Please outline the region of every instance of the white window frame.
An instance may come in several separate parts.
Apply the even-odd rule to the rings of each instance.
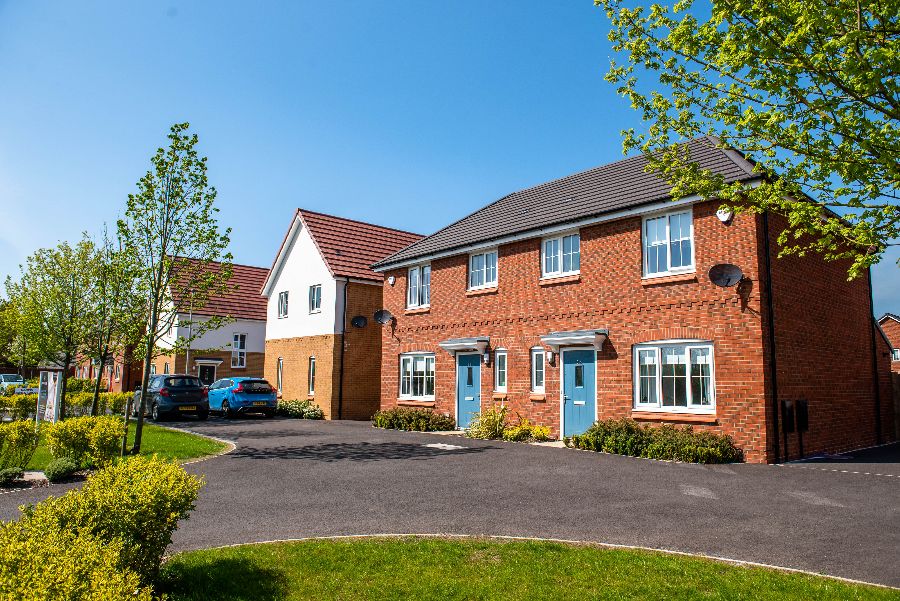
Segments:
[[[156,366],[155,364],[151,364],[150,367],[150,375],[156,375]]]
[[[170,366],[169,362],[164,362],[164,369],[163,373],[166,375],[169,375],[170,373]]]
[[[497,392],[507,392],[508,388],[509,369],[508,354],[505,349],[497,349],[494,353],[494,390]],[[501,386],[500,377],[502,373],[503,378],[503,382]],[[501,362],[503,367],[501,368]]]
[[[422,264],[408,268],[407,276],[407,308],[411,309],[420,308],[430,307],[431,272],[431,264]],[[415,288],[412,288],[413,274],[415,274],[416,283]],[[425,283],[426,275],[428,280],[427,284]]]
[[[114,370],[115,377],[115,381],[119,381],[121,378],[121,366],[118,364],[116,364]]]
[[[233,332],[233,338],[231,356],[231,367],[234,369],[241,369],[246,368],[246,350],[248,333],[242,332]]]
[[[580,274],[580,231],[569,231],[556,236],[543,238],[541,242],[541,252],[540,254],[542,279],[572,276]],[[571,237],[577,237],[578,241],[578,252],[570,254],[578,256],[578,268],[565,270],[563,266],[564,262],[564,250],[565,240]],[[548,243],[555,243],[556,246],[553,258],[556,263],[556,269],[549,269],[547,264],[549,256],[547,250]]]
[[[530,389],[532,393],[539,394],[544,394],[546,389],[546,354],[544,349],[540,347],[530,349]],[[537,375],[538,367],[540,368],[542,384],[537,385]]]
[[[436,382],[436,359],[434,353],[416,352],[418,353],[404,353],[399,356],[399,399],[433,402],[435,398]],[[419,395],[414,394],[415,385],[414,380],[416,379],[415,370],[415,365],[416,359],[425,359],[425,370],[423,374],[422,388],[423,394]],[[427,382],[429,378],[428,366],[430,361],[432,368],[431,374],[432,386],[432,394],[427,394]],[[405,365],[409,364],[409,376],[405,375]],[[409,380],[409,386],[404,390],[404,379]]]
[[[491,249],[469,254],[468,285],[468,290],[476,290],[496,288],[498,284],[498,249]],[[493,269],[489,271],[488,264],[489,257],[493,258]],[[481,283],[475,285],[474,280],[475,276],[480,274]],[[481,267],[476,269],[475,262],[480,258],[481,260]]]
[[[892,361],[900,361],[900,348],[895,348],[893,349],[892,350]]]
[[[666,413],[715,414],[716,410],[716,388],[715,355],[714,345],[711,341],[683,339],[676,340],[663,340],[634,345],[632,357],[633,363],[633,409],[637,411],[652,411]],[[686,392],[687,407],[663,405],[662,388],[662,349],[668,347],[683,348],[687,362],[686,381]],[[692,383],[690,353],[692,349],[705,349],[709,351],[710,379],[710,405],[693,404]],[[656,364],[655,376],[655,387],[656,401],[652,403],[640,403],[640,375],[639,352],[649,350],[654,351]]]
[[[315,356],[310,356],[308,360],[308,395],[315,395],[316,364],[316,360]]]
[[[288,309],[289,291],[281,291],[278,295],[278,317],[279,319],[288,317]]]
[[[321,307],[322,285],[320,284],[309,285],[308,299],[309,303],[309,314],[321,313]]]
[[[283,390],[283,357],[278,357],[276,365],[276,388],[278,393],[281,393]]]
[[[696,271],[696,245],[693,221],[692,207],[671,211],[661,212],[645,215],[642,219],[641,239],[642,259],[642,276],[647,279],[687,273],[692,273]],[[690,264],[672,269],[671,264],[672,251],[671,222],[672,217],[686,215],[690,221],[689,238],[691,246]],[[664,246],[666,250],[666,270],[662,271],[650,272],[648,246],[648,223],[655,219],[666,219],[665,241],[654,246]]]

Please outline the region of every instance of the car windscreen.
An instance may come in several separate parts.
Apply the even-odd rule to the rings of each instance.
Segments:
[[[193,387],[199,388],[203,386],[198,378],[190,377],[174,377],[165,379],[164,387],[178,388]]]
[[[268,382],[264,380],[254,380],[250,381],[246,381],[242,382],[243,389],[249,393],[268,393],[272,391],[272,388]]]

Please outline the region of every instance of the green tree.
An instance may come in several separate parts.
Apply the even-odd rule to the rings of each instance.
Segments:
[[[33,356],[42,361],[63,367],[60,415],[65,416],[65,395],[70,368],[78,357],[90,332],[92,315],[90,305],[97,252],[93,241],[85,234],[81,241],[74,246],[64,241],[54,248],[38,250],[26,259],[25,267],[20,267],[21,276],[18,282],[8,278],[6,284],[8,299],[16,306],[19,313],[17,326]]]
[[[820,252],[828,259],[850,259],[849,275],[854,278],[880,259],[885,249],[900,237],[900,208],[898,204],[900,168],[900,0],[712,0],[712,4],[680,0],[671,5],[625,6],[624,0],[596,0],[613,24],[608,37],[624,62],[613,60],[606,76],[649,124],[645,132],[623,131],[625,152],[638,148],[651,157],[648,167],[669,180],[676,198],[698,193],[705,198],[717,198],[735,210],[769,211],[786,216],[789,225],[779,236],[782,253]],[[719,177],[696,168],[680,141],[712,134],[721,146],[745,151],[763,178],[758,186],[725,185]]]
[[[38,360],[22,333],[22,323],[23,316],[19,304],[13,299],[5,299],[0,302],[0,358],[17,366],[20,375],[25,376],[25,368],[36,365]],[[11,281],[8,277],[7,288]]]
[[[129,195],[125,215],[118,223],[119,236],[127,250],[136,258],[138,287],[144,299],[146,315],[145,326],[136,352],[144,364],[133,453],[140,450],[150,366],[153,358],[164,352],[176,352],[207,331],[221,327],[223,320],[216,318],[197,322],[190,337],[178,338],[173,346],[159,346],[177,324],[178,314],[202,308],[211,296],[225,291],[231,275],[231,254],[227,252],[231,228],[220,230],[216,215],[218,211],[214,204],[217,192],[207,181],[207,158],[199,156],[195,148],[198,142],[198,135],[188,133],[189,123],[174,124],[168,136],[168,148],[159,148],[151,159],[152,167],[137,183],[138,191]],[[176,283],[180,289],[193,291],[189,295],[173,294],[172,288]],[[212,262],[221,262],[220,267],[212,268]]]

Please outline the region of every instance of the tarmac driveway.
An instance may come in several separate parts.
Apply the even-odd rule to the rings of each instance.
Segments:
[[[236,442],[237,448],[227,455],[189,465],[187,469],[207,478],[195,511],[176,534],[173,551],[247,542],[345,534],[414,533],[527,536],[623,544],[690,552],[801,569],[900,587],[900,447],[895,445],[847,458],[782,466],[746,465],[708,466],[659,462],[565,449],[374,429],[368,423],[249,419],[229,421],[213,418],[208,421],[171,424]],[[17,505],[46,496],[48,489],[0,495],[0,520],[15,517]]]

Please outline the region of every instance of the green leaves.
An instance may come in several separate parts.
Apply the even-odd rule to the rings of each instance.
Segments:
[[[609,38],[624,63],[612,62],[606,77],[647,122],[646,133],[623,132],[625,152],[636,149],[653,154],[649,166],[671,181],[676,197],[691,194],[717,198],[738,210],[771,211],[784,215],[792,226],[781,235],[782,253],[818,252],[830,259],[847,259],[851,278],[878,261],[885,247],[900,236],[900,210],[897,203],[900,180],[900,6],[900,0],[859,4],[855,1],[745,0],[713,1],[712,6],[681,0],[672,6],[628,7],[620,0],[596,0],[611,20]],[[718,145],[742,149],[756,164],[762,179],[752,190],[723,187],[712,174],[690,169],[690,157],[673,150],[677,142],[706,135],[718,136]]]

